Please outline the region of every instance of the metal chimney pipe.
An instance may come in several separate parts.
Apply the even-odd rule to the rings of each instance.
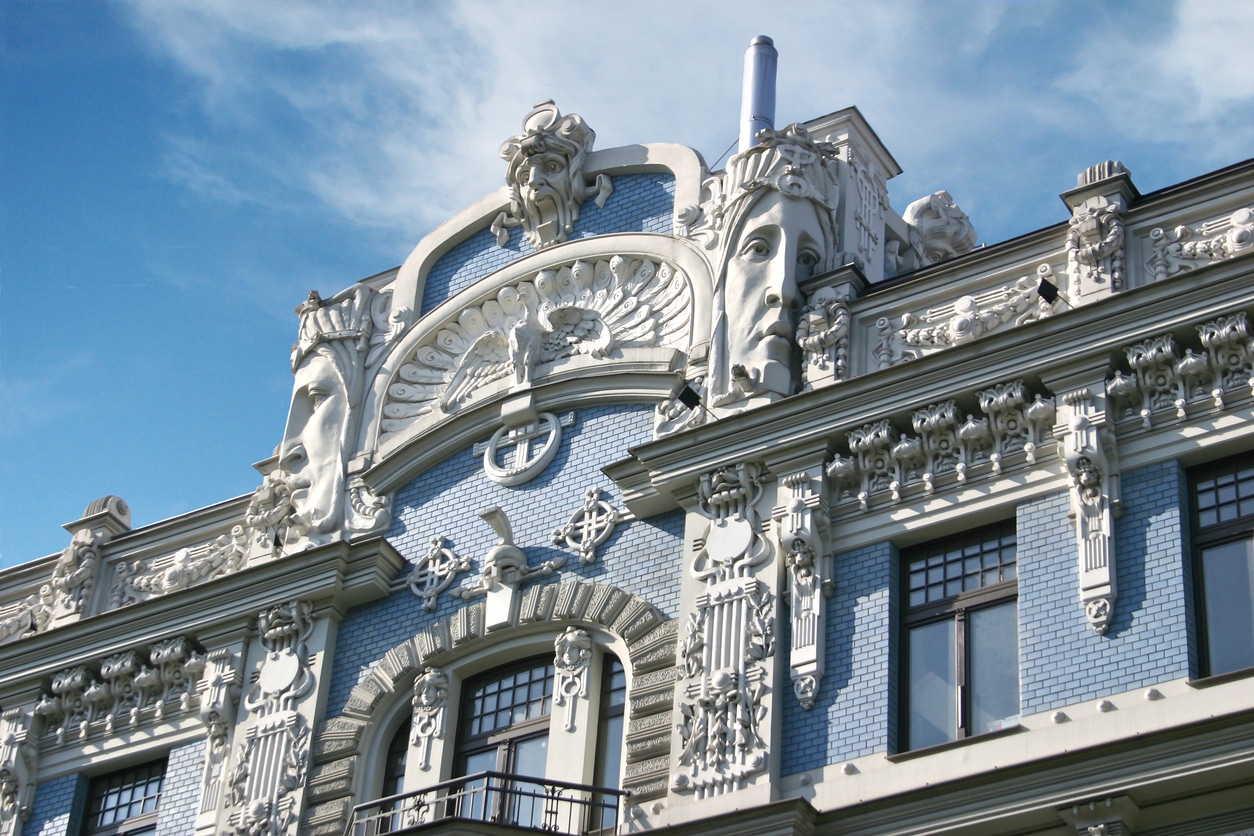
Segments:
[[[754,38],[745,54],[740,125],[739,145],[738,150],[743,153],[755,144],[757,132],[765,128],[774,129],[776,88],[776,75],[778,54],[770,37],[761,35]]]

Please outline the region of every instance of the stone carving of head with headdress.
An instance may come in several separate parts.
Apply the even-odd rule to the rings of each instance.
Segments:
[[[713,226],[716,274],[707,396],[712,406],[736,407],[753,401],[770,402],[794,393],[800,361],[795,338],[801,301],[798,283],[831,267],[839,252],[835,212],[839,197],[837,148],[829,143],[813,141],[804,127],[795,124],[781,131],[766,130],[759,133],[759,144],[731,158],[723,175],[708,182],[712,198],[701,207],[704,222]]]
[[[312,543],[323,540],[342,523],[345,503],[345,462],[356,430],[356,408],[361,398],[365,363],[371,334],[370,287],[359,285],[326,301],[315,292],[295,310],[300,319],[298,339],[292,350],[292,367],[295,379],[292,403],[284,438],[279,449],[279,469],[285,472],[290,504],[300,523],[293,528],[303,532]]]
[[[523,121],[522,133],[507,140],[500,148],[500,155],[507,163],[506,180],[510,195],[509,210],[500,214],[491,227],[501,247],[508,242],[507,228],[521,226],[528,242],[537,250],[566,241],[579,217],[581,205],[588,196],[597,195],[596,205],[603,206],[612,189],[609,177],[602,173],[591,187],[585,183],[583,168],[586,155],[592,149],[595,133],[577,113],[562,116],[554,103],[550,100],[536,105]]]

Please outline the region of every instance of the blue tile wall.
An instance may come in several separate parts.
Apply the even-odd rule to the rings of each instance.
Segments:
[[[598,208],[593,200],[584,202],[571,239],[618,232],[649,232],[667,234],[671,233],[675,185],[673,175],[659,172],[619,175],[612,177],[614,189],[603,208]],[[513,227],[506,247],[499,246],[489,229],[484,229],[454,247],[435,262],[426,278],[421,311],[424,316],[443,302],[487,275],[534,251],[523,237],[521,227]]]
[[[1018,539],[1021,693],[1022,714],[1036,713],[1189,675],[1190,645],[1186,599],[1187,592],[1184,551],[1187,505],[1182,468],[1173,461],[1126,473],[1123,477],[1124,514],[1114,523],[1118,593],[1113,621],[1106,635],[1100,637],[1091,630],[1080,605],[1073,524],[1068,517],[1068,496],[1059,493],[1019,506]]]
[[[200,800],[201,782],[205,745],[204,739],[171,750],[169,755],[159,807],[159,813],[156,836],[183,836],[193,833]]]
[[[782,774],[787,775],[875,753],[888,751],[895,728],[893,689],[895,667],[893,642],[896,615],[897,551],[890,543],[883,543],[835,556],[835,596],[827,602],[825,671],[813,709],[805,712],[789,689],[782,689],[783,711],[783,741]],[[790,643],[787,639],[779,645],[785,654]]]
[[[471,570],[460,577],[456,585],[469,585],[482,575],[482,557],[496,541],[494,532],[475,512],[495,504],[507,512],[515,538],[533,565],[561,556],[568,558],[560,577],[582,577],[622,588],[651,602],[670,618],[678,614],[684,516],[677,511],[619,525],[610,539],[597,550],[596,562],[584,566],[572,550],[552,543],[553,532],[581,505],[586,487],[600,486],[606,489],[602,497],[618,508],[624,507],[612,483],[600,471],[601,466],[625,456],[628,448],[652,438],[653,407],[644,405],[590,408],[577,412],[575,426],[564,429],[561,448],[555,460],[534,480],[512,489],[490,482],[483,473],[482,461],[469,447],[454,454],[398,492],[394,502],[394,521],[387,538],[412,564],[427,553],[432,535],[445,535],[448,547],[472,560]],[[463,603],[442,592],[437,608],[427,612],[413,593],[406,589],[387,598],[355,609],[346,615],[339,627],[329,695],[329,714],[338,714],[359,677],[390,648],[415,635],[424,626],[455,611]],[[533,583],[559,582],[559,577]]]
[[[22,829],[22,833],[28,836],[74,836],[81,831],[81,815],[86,803],[88,784],[87,779],[79,775],[70,775],[42,783],[37,786],[31,816]]]

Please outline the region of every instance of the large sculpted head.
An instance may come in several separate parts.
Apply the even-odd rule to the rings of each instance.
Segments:
[[[838,251],[835,211],[838,203],[837,157],[834,146],[813,141],[803,127],[794,125],[782,131],[762,131],[760,144],[732,158],[722,179],[720,192],[706,209],[719,232],[718,239],[709,392],[713,405],[730,405],[754,399],[771,401],[794,393],[800,356],[795,340],[801,300],[799,284],[830,265]]]
[[[354,410],[361,397],[364,359],[371,325],[365,290],[323,302],[315,293],[295,311],[301,319],[300,332],[292,353],[294,388],[287,426],[278,454],[278,468],[283,474],[293,518],[288,528],[301,533],[313,543],[324,541],[343,523],[345,506],[345,466],[356,427]]]
[[[923,266],[940,263],[972,250],[979,239],[966,213],[958,206],[947,191],[941,190],[911,203],[903,214],[903,219],[918,232],[919,239],[915,244],[923,260]]]
[[[500,155],[507,163],[506,182],[510,190],[510,218],[497,223],[523,226],[526,237],[536,249],[566,240],[579,216],[579,209],[588,192],[583,173],[584,159],[595,139],[595,132],[576,113],[562,116],[553,101],[546,101],[536,106],[523,121],[522,133],[507,140],[500,148]]]

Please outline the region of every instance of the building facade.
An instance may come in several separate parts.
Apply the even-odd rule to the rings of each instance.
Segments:
[[[0,834],[305,834],[517,831],[790,834],[1233,834],[1254,832],[1254,489],[1254,160],[1145,196],[1119,162],[1095,164],[1063,195],[1070,221],[979,249],[972,223],[943,190],[893,212],[886,184],[900,169],[856,108],[762,133],[716,172],[689,148],[661,143],[598,150],[587,122],[544,102],[501,147],[506,183],[422,239],[402,266],[299,305],[289,423],[254,493],[137,529],[122,498],[102,497],[71,524],[65,552],[0,573]]]

